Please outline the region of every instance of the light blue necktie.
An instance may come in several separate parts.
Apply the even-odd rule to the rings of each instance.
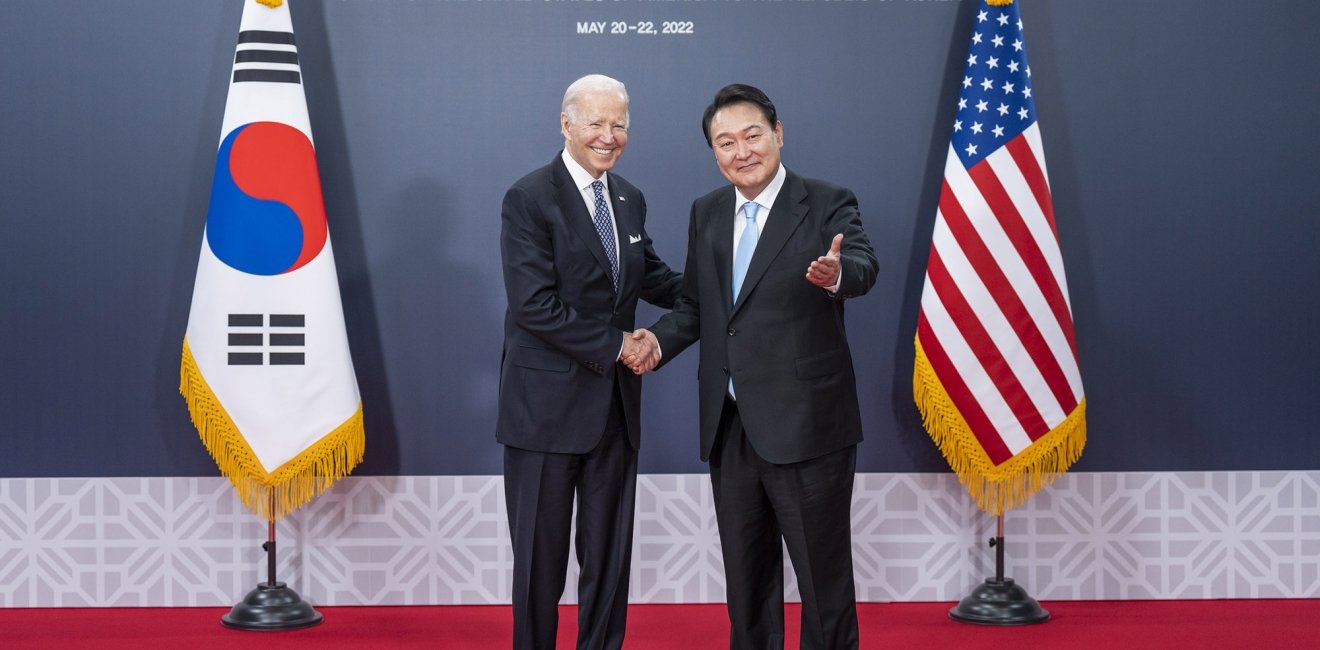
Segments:
[[[611,279],[616,289],[618,280],[618,265],[614,229],[603,193],[603,183],[597,180],[592,182],[591,186],[594,192],[594,201],[595,205],[594,224],[610,264],[611,268]]]
[[[745,203],[742,210],[747,223],[739,240],[733,265],[732,288],[732,297],[734,304],[736,302],[758,240],[758,233],[756,218],[759,205],[752,201]]]
[[[732,295],[734,304],[736,302],[758,240],[758,232],[756,218],[759,205],[752,200],[744,204],[742,211],[746,220],[745,227],[738,243],[733,265]],[[730,371],[728,390],[730,397],[736,398],[732,377],[732,371]]]

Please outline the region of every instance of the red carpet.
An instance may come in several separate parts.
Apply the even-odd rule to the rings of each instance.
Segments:
[[[1014,628],[981,627],[953,622],[946,615],[951,603],[861,604],[862,648],[1005,650],[1018,647],[1082,649],[1194,649],[1217,648],[1283,649],[1320,647],[1320,600],[1222,600],[1218,601],[1076,601],[1043,603],[1054,619],[1044,624]],[[317,627],[287,632],[242,632],[221,627],[220,618],[227,610],[214,608],[44,609],[0,609],[0,648],[118,649],[293,648],[428,648],[489,650],[509,647],[510,609],[499,606],[440,606],[432,607],[323,607],[324,623]],[[625,650],[724,650],[727,646],[727,619],[722,605],[632,605]],[[560,650],[573,648],[576,608],[561,607]],[[790,606],[789,648],[797,648],[796,606]]]

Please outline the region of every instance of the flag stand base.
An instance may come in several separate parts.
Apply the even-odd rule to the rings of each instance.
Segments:
[[[1015,626],[1041,623],[1049,620],[1050,614],[1020,586],[1011,579],[1004,577],[1004,553],[1003,518],[1002,513],[997,519],[997,535],[989,540],[989,546],[996,549],[996,574],[994,578],[988,578],[969,595],[961,600],[958,605],[950,609],[948,616],[955,621],[982,625]]]
[[[259,583],[257,588],[248,593],[243,600],[234,606],[229,613],[222,617],[222,625],[236,629],[266,631],[288,630],[310,627],[320,624],[323,619],[322,615],[283,582],[272,583]]]
[[[988,578],[955,606],[949,610],[949,618],[960,622],[986,625],[1009,626],[1026,625],[1044,622],[1050,619],[1050,613],[1041,607],[1037,601],[1029,596],[1023,588],[1010,579],[1000,579]]]
[[[319,625],[323,620],[323,616],[283,582],[276,581],[276,525],[273,519],[268,522],[268,541],[261,545],[267,556],[268,581],[258,584],[257,588],[251,591],[222,618],[222,625],[231,628],[258,631],[275,631],[299,629]],[[270,511],[275,512],[275,495],[272,491]]]

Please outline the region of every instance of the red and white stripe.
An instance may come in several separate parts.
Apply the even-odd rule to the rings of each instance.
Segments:
[[[993,463],[998,466],[1064,421],[1084,396],[1076,350],[1073,323],[1038,125],[1034,125],[972,167],[966,169],[953,147],[949,151],[921,304],[918,332],[921,345],[946,392]]]

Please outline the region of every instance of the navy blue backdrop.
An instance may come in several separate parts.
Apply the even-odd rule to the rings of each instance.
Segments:
[[[627,82],[633,100],[630,144],[617,170],[648,193],[650,231],[663,258],[681,268],[689,202],[723,182],[701,135],[698,116],[717,87],[736,81],[762,86],[779,105],[791,169],[854,187],[882,267],[873,292],[847,306],[867,430],[858,469],[870,472],[948,471],[920,425],[911,397],[912,335],[963,57],[973,20],[972,2],[903,1],[469,2],[433,0],[295,2],[292,9],[368,433],[367,455],[359,475],[498,474],[501,454],[492,434],[504,303],[497,243],[500,198],[513,179],[551,159],[562,143],[556,122],[563,88],[582,73],[603,72]],[[1027,1],[1022,10],[1089,404],[1090,441],[1077,471],[1314,469],[1320,448],[1310,414],[1317,394],[1320,257],[1315,254],[1320,211],[1315,46],[1320,4],[1311,0]],[[0,6],[0,476],[179,476],[216,474],[177,395],[178,365],[238,23],[239,2],[44,2]],[[697,472],[694,351],[646,381],[643,472]],[[578,21],[692,23],[692,34],[578,34]]]

